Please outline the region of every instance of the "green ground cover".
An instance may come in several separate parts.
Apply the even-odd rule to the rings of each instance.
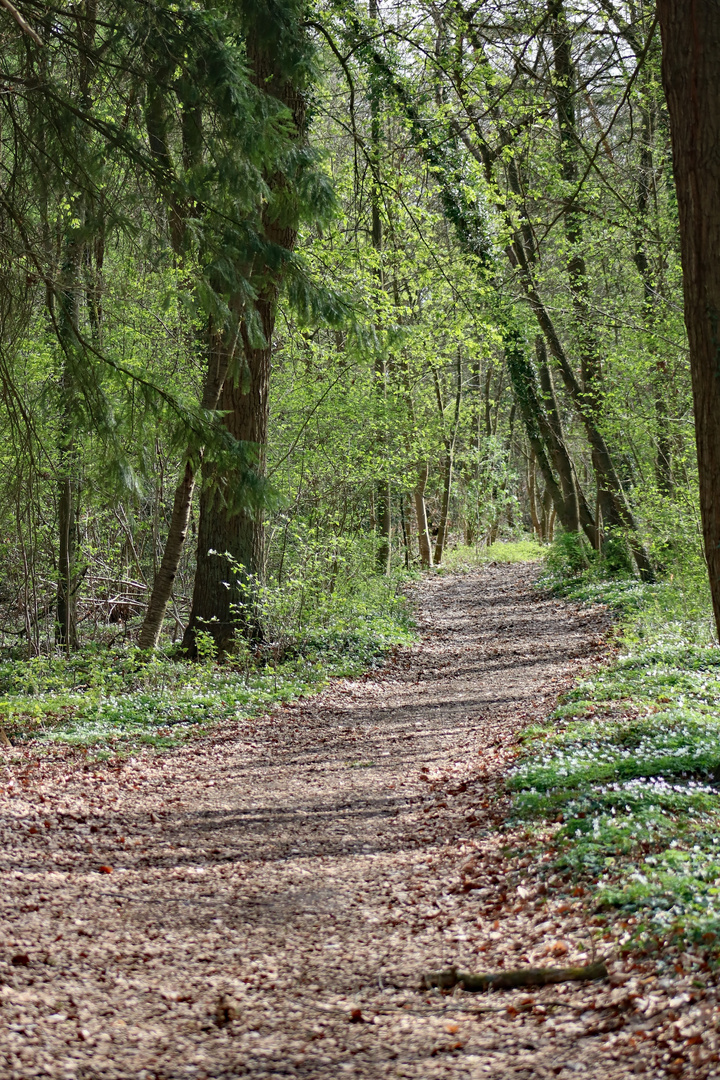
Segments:
[[[319,574],[287,579],[282,587],[265,587],[259,596],[268,640],[260,649],[239,648],[237,655],[222,664],[215,663],[210,646],[203,662],[189,664],[169,650],[144,658],[131,644],[123,648],[87,647],[70,657],[59,655],[32,657],[14,656],[0,660],[0,726],[15,745],[32,740],[81,746],[99,757],[130,753],[142,744],[160,749],[173,747],[223,720],[256,714],[276,702],[318,692],[331,678],[354,676],[380,663],[392,648],[415,641],[411,612],[401,590],[408,576],[403,573],[389,578],[373,574],[346,575],[332,592],[319,586]],[[498,543],[483,552],[480,561],[524,561],[541,557],[544,550],[531,539]]]
[[[527,732],[525,750],[510,780],[516,820],[526,821],[540,844],[553,852],[555,869],[591,883],[598,906],[634,917],[630,944],[653,950],[669,942],[702,944],[715,953],[720,945],[720,651],[715,644],[707,584],[700,566],[650,586],[622,576],[604,577],[599,567],[574,572],[556,551],[550,558],[543,584],[570,598],[613,605],[619,616],[614,660],[578,683],[544,724]]]
[[[393,647],[414,641],[412,619],[397,579],[374,579],[321,605],[315,604],[303,618],[285,623],[283,635],[272,634],[262,648],[240,650],[236,656],[219,665],[210,654],[201,662],[191,664],[170,653],[158,653],[149,659],[130,646],[123,649],[87,648],[73,655],[7,659],[0,661],[0,725],[15,745],[31,739],[82,746],[98,757],[130,753],[142,744],[162,749],[175,746],[220,721],[259,713],[275,702],[317,692],[330,678],[353,676],[378,664]]]
[[[477,566],[493,562],[500,563],[536,562],[546,558],[548,549],[531,537],[523,537],[513,540],[499,540],[488,546],[479,547],[460,545],[446,551],[442,565],[435,570],[440,573],[450,573],[467,571]]]

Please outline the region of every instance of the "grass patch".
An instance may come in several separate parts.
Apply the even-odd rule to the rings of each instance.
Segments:
[[[707,585],[698,574],[689,573],[651,586],[621,575],[604,579],[596,566],[575,574],[559,575],[549,559],[544,584],[577,599],[611,604],[619,614],[618,655],[610,665],[576,684],[545,724],[526,732],[526,748],[508,783],[514,794],[514,818],[527,822],[553,851],[555,867],[590,882],[598,904],[636,917],[631,945],[658,948],[667,943],[699,943],[716,952],[720,943],[720,650],[714,644]]]
[[[256,715],[278,701],[287,701],[318,691],[333,677],[353,677],[381,662],[390,649],[415,640],[409,610],[394,581],[387,580],[379,585],[373,581],[370,596],[339,597],[336,612],[326,607],[323,617],[284,633],[280,647],[269,646],[253,657],[246,649],[240,657],[221,664],[210,661],[191,663],[159,653],[144,663],[135,649],[86,649],[70,657],[48,656],[0,661],[0,724],[15,744],[30,740],[77,745],[91,750],[96,757],[129,753],[143,745],[161,750],[174,747],[221,721]]]
[[[503,563],[538,562],[546,557],[548,549],[532,538],[524,538],[519,540],[505,541],[498,541],[487,547],[476,548],[472,546],[460,545],[445,553],[442,565],[437,568],[437,572],[461,572],[490,562]]]

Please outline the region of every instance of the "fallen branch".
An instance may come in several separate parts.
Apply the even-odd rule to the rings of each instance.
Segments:
[[[583,981],[607,978],[608,972],[604,963],[599,962],[586,966],[559,968],[523,969],[483,974],[463,973],[454,968],[441,971],[423,973],[421,989],[429,989],[435,987],[442,989],[451,989],[457,986],[471,993],[483,992],[492,989],[515,989],[523,987],[534,987],[571,981]]]

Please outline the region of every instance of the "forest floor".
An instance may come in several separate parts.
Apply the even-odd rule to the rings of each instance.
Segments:
[[[210,1077],[415,1077],[529,1077],[717,1076],[717,1007],[712,977],[693,981],[679,962],[677,978],[660,978],[651,961],[619,954],[613,932],[593,925],[592,898],[548,872],[523,828],[511,826],[503,779],[517,754],[521,729],[550,712],[560,692],[601,658],[610,622],[606,612],[537,594],[537,566],[492,564],[465,575],[428,577],[414,590],[422,641],[397,651],[384,667],[258,718],[219,725],[211,734],[164,755],[148,751],[126,761],[93,762],[71,747],[31,744],[21,750],[6,750],[0,793],[2,877],[0,947],[0,1075],[17,1080],[38,1076],[194,1080]],[[419,991],[421,972],[454,964],[472,971],[590,961],[596,947],[608,961],[609,980],[481,995]]]

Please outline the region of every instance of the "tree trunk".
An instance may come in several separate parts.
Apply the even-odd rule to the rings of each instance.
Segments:
[[[143,623],[138,636],[138,645],[143,650],[157,648],[167,607],[171,597],[189,525],[195,486],[198,460],[202,462],[203,450],[194,455],[192,447],[188,446],[185,451],[182,475],[175,489],[171,519],[161,562],[156,571],[151,594]],[[145,103],[145,119],[151,151],[156,159],[170,171],[174,171],[169,141],[166,105],[161,86],[167,75],[167,70],[157,74],[157,80]],[[208,367],[200,407],[209,411],[216,409],[231,355],[222,345],[222,335],[213,333],[211,319],[207,328]],[[182,143],[184,168],[189,169],[198,165],[202,158],[202,116],[199,107],[187,101],[182,113]],[[189,214],[196,212],[195,207],[181,205],[174,193],[168,193],[168,222],[171,245],[176,257],[180,258]]]
[[[376,485],[375,497],[376,515],[376,528],[379,539],[376,551],[376,565],[379,572],[386,575],[390,572],[391,556],[392,521],[391,504],[391,488],[388,480],[379,480]]]
[[[68,471],[67,456],[63,469],[65,475],[60,478],[58,507],[59,553],[56,622],[56,643],[69,652],[76,649],[78,645],[77,626],[77,587],[78,583],[76,571],[78,547],[77,512],[77,483]]]
[[[584,416],[590,438],[589,424],[594,432],[590,439],[593,464],[598,481],[598,499],[605,525],[630,532],[628,539],[642,577],[652,581],[653,573],[649,559],[638,538],[634,519],[604,440],[598,438],[604,395],[599,345],[593,329],[586,262],[581,248],[584,238],[581,211],[573,194],[566,199],[563,215],[568,251],[567,269],[579,346]],[[579,178],[577,151],[580,141],[576,128],[575,100],[577,79],[572,50],[571,29],[567,19],[563,0],[550,0],[548,10],[553,48],[554,75],[553,88],[556,102],[559,133],[559,150],[562,178],[566,185],[574,188]]]
[[[685,320],[688,333],[694,402],[701,510],[705,548],[716,626],[720,637],[720,203],[720,13],[717,0],[657,0],[657,10],[663,45],[663,80],[670,118],[675,178],[679,210],[684,284]]]
[[[540,411],[540,426],[560,481],[565,508],[565,521],[572,524],[572,531],[576,532],[581,528],[594,548],[597,544],[597,531],[595,521],[577,477],[573,463],[566,445],[544,339],[539,334],[535,341],[540,387],[540,394],[544,408]]]
[[[408,571],[411,565],[412,557],[412,553],[408,521],[410,505],[404,492],[399,500],[401,530],[403,539],[404,559],[405,567]]]
[[[435,565],[439,565],[442,560],[447,534],[450,496],[452,483],[454,462],[452,449],[448,447],[448,451],[444,460],[442,469],[443,485],[439,523],[435,546],[434,559]]]
[[[485,434],[489,439],[493,433],[492,415],[491,408],[491,395],[490,395],[492,376],[492,367],[489,360],[486,374],[484,388],[484,402]]]
[[[253,639],[263,635],[253,593],[255,583],[264,573],[265,540],[262,510],[237,505],[237,494],[215,465],[204,462],[198,537],[197,564],[190,617],[183,639],[183,648],[189,657],[197,656],[196,632],[204,629],[212,635],[219,656],[229,650],[237,632]],[[284,274],[284,258],[277,259],[280,251],[291,252],[296,243],[298,224],[296,201],[283,175],[266,177],[273,196],[265,205],[262,218],[262,237],[272,251],[271,263],[258,256],[252,278],[257,294],[254,305],[264,340],[260,346],[251,342],[245,324],[242,330],[244,365],[236,380],[226,379],[219,400],[225,428],[236,441],[256,445],[256,473],[261,478],[264,474],[269,412],[269,395],[273,335],[280,287]],[[259,28],[248,33],[247,54],[251,77],[258,89],[275,97],[287,108],[292,119],[294,137],[301,143],[305,134],[306,103],[302,90],[283,68],[284,57],[259,15]],[[231,573],[224,557],[227,553],[234,562],[236,572]],[[303,32],[299,24],[296,29],[299,41]]]
[[[428,569],[432,567],[432,549],[427,517],[427,510],[425,500],[425,493],[429,476],[429,464],[426,460],[417,464],[417,479],[413,492],[413,497],[417,527],[418,549],[421,568]],[[403,363],[407,407],[412,429],[416,427],[415,411],[407,359],[406,357]],[[412,453],[412,444],[408,439],[408,454]]]
[[[657,487],[661,494],[670,495],[673,489],[672,466],[672,448],[669,419],[666,398],[666,364],[658,359],[655,336],[657,319],[658,295],[658,283],[653,279],[652,268],[645,247],[645,240],[649,226],[648,211],[651,201],[654,167],[652,151],[652,141],[654,125],[650,103],[644,102],[641,109],[642,120],[641,135],[642,142],[637,195],[638,225],[635,231],[635,245],[634,262],[642,280],[643,292],[643,320],[648,351],[655,359],[654,400],[656,419],[656,444],[655,471]]]
[[[253,596],[254,584],[264,571],[264,533],[261,510],[247,506],[239,507],[234,503],[234,493],[214,462],[204,462],[198,533],[197,561],[190,619],[183,638],[183,650],[192,658],[197,656],[196,632],[202,630],[211,633],[219,656],[229,651],[237,631],[249,637],[259,637],[261,631]],[[269,394],[273,331],[277,306],[278,284],[273,282],[255,302],[266,343],[262,347],[252,348],[243,333],[246,366],[237,379],[225,378],[217,404],[226,430],[238,442],[253,444],[257,449],[256,471],[261,477],[264,473],[269,413]],[[234,566],[229,565],[225,555],[231,556]]]
[[[80,300],[82,289],[82,267],[87,241],[82,237],[83,229],[74,226],[66,239],[58,306],[57,331],[63,355],[60,379],[60,424],[58,482],[59,559],[56,608],[56,643],[69,651],[78,647],[77,620],[77,601],[81,575],[78,564],[79,550],[78,506],[80,490],[80,460],[75,438],[76,375],[75,366],[83,360],[79,336]],[[77,37],[81,52],[78,85],[81,107],[89,109],[92,105],[91,92],[94,66],[90,59],[96,33],[96,4],[91,0],[77,11]],[[86,225],[86,195],[79,195],[75,201],[75,216]],[[92,325],[93,336],[99,332],[99,326]]]
[[[525,352],[525,347],[519,331],[509,323],[503,328],[503,340],[506,362],[513,390],[514,398],[520,411],[530,445],[543,479],[564,529],[568,532],[577,532],[578,519],[577,502],[575,498],[566,500],[554,474],[546,449],[546,442],[550,442],[552,431],[540,403],[535,374],[530,361]],[[562,443],[558,440],[555,444],[559,454],[561,449],[567,454]]]
[[[371,240],[376,260],[375,271],[376,287],[379,293],[384,289],[382,260],[383,244],[383,225],[381,213],[381,158],[382,136],[380,106],[381,102],[381,91],[378,80],[371,76],[369,99],[371,122],[371,134],[369,159],[372,182],[370,191],[371,213]],[[389,480],[384,478],[377,481],[375,494],[376,510],[376,527],[379,538],[376,554],[376,567],[381,574],[388,574],[390,570],[392,534],[391,489]],[[375,386],[380,402],[380,407],[384,416],[387,393],[387,367],[385,358],[382,354],[377,357],[375,368]],[[371,22],[378,19],[378,0],[368,0],[368,15]],[[378,439],[378,444],[384,448],[387,443],[387,435],[384,430]]]
[[[456,364],[456,385],[453,421],[450,437],[445,439],[446,454],[443,466],[443,486],[439,526],[436,541],[434,559],[435,565],[439,565],[442,560],[448,529],[449,507],[453,476],[455,448],[459,428],[462,393],[462,355],[458,348]],[[436,394],[441,420],[445,417],[440,383],[436,370],[434,373]]]
[[[602,514],[596,514],[595,530],[599,530],[601,517],[610,525],[627,531],[630,545],[641,577],[646,580],[654,580],[654,574],[650,560],[638,536],[636,523],[616,471],[612,457],[596,421],[598,398],[597,376],[599,372],[596,349],[584,347],[581,362],[583,385],[576,378],[551,318],[538,292],[532,269],[536,262],[537,254],[534,238],[525,220],[516,230],[507,205],[503,214],[513,235],[506,252],[511,265],[518,270],[522,286],[551,354],[557,363],[567,391],[585,428],[598,481]],[[567,111],[572,102],[562,101],[565,80],[573,73],[558,74],[556,88],[560,93],[561,148],[563,171],[569,174],[575,167],[571,157],[572,114]],[[583,297],[584,262],[573,259],[568,263],[576,310],[581,316],[586,302]],[[519,199],[524,198],[516,161],[510,156],[507,175],[510,188]],[[483,164],[488,182],[493,183],[493,162],[484,147],[475,150],[479,161]],[[562,0],[549,0],[548,11],[551,24],[563,13]],[[576,243],[579,219],[572,206],[570,217],[570,243]],[[573,60],[568,51],[564,57],[562,53],[557,58],[560,68]],[[555,36],[555,46],[562,46],[562,38],[567,30],[560,27]]]
[[[80,462],[74,434],[75,378],[74,365],[79,362],[78,353],[79,347],[78,332],[80,282],[79,277],[83,244],[74,239],[67,242],[62,286],[58,306],[58,334],[62,350],[62,369],[59,382],[61,420],[58,451],[58,532],[59,550],[55,639],[57,644],[69,652],[78,646],[77,623],[77,598],[80,581],[78,570],[79,536],[78,531],[78,503],[80,488]]]
[[[539,295],[523,252],[514,244],[508,253],[513,265],[519,268],[521,280],[528,300],[543,333],[550,353],[556,361],[565,387],[582,422],[590,445],[594,467],[598,481],[600,514],[596,515],[596,529],[600,528],[600,515],[607,527],[619,528],[626,532],[640,576],[647,581],[654,581],[654,572],[648,555],[637,534],[637,526],[620,481],[609,449],[586,402],[584,392],[573,371],[548,311]]]
[[[193,461],[193,447],[186,448],[183,474],[175,490],[172,514],[162,560],[154,581],[151,595],[138,639],[140,649],[154,649],[158,643],[167,606],[170,600],[189,524],[196,478],[196,465]],[[208,334],[212,343],[201,403],[202,410],[212,411],[216,409],[229,367],[234,359],[238,334],[237,329],[232,336],[232,343],[228,345],[221,334]],[[198,456],[202,462],[202,450]]]
[[[530,516],[533,529],[538,539],[542,540],[542,524],[538,516],[536,497],[536,460],[534,452],[531,450],[528,459],[527,485]]]
[[[414,489],[414,500],[418,531],[418,540],[420,564],[423,569],[429,569],[433,566],[431,541],[428,524],[425,500],[425,492],[429,475],[429,465],[427,461],[419,465],[417,483]]]

